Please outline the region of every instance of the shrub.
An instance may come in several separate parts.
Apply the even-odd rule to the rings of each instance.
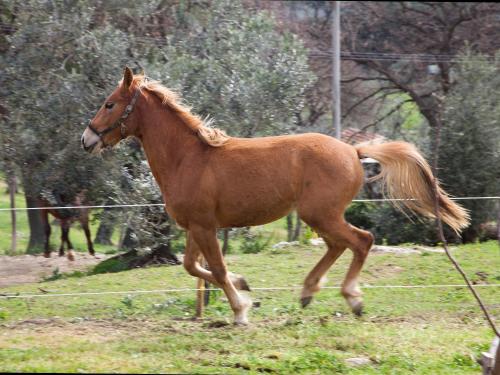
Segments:
[[[243,234],[243,240],[240,247],[241,251],[245,254],[253,254],[258,253],[266,249],[269,245],[272,240],[272,236],[266,236],[260,233],[254,233],[248,230]]]

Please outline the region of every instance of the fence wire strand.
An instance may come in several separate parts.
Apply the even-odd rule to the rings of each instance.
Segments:
[[[144,204],[140,204],[96,205],[68,206],[40,207],[27,207],[5,208],[0,208],[0,211],[11,211],[34,210],[44,210],[77,209],[86,209],[109,208],[130,208],[145,207],[164,206],[164,203],[146,203]],[[370,202],[383,202],[408,201],[412,201],[416,199],[409,199],[381,198],[379,199],[356,199],[352,200],[353,203]],[[481,196],[479,197],[451,197],[450,199],[459,201],[464,200],[500,200],[500,196]]]
[[[198,291],[202,290],[209,291],[222,291],[222,289],[216,288],[174,288],[170,289],[139,290],[125,291],[112,291],[90,292],[64,293],[53,293],[47,292],[43,294],[0,294],[0,299],[31,298],[61,297],[82,296],[116,295],[122,295],[166,293],[178,293]],[[431,284],[427,285],[363,285],[362,289],[416,289],[439,288],[463,288],[468,286],[465,284]],[[261,287],[251,288],[252,291],[288,291],[301,290],[303,286],[284,286],[282,287]],[[500,284],[479,284],[475,287],[500,287]],[[341,289],[341,286],[325,286],[320,289]]]

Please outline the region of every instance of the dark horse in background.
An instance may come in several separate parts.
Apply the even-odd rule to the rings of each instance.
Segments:
[[[84,194],[80,193],[73,199],[69,199],[63,194],[58,194],[54,193],[50,199],[42,197],[38,199],[39,206],[45,208],[40,210],[45,234],[45,240],[44,257],[50,257],[50,243],[51,228],[49,220],[49,214],[59,220],[61,228],[61,242],[59,250],[59,256],[64,256],[65,252],[65,244],[68,251],[68,259],[72,261],[75,259],[73,250],[73,246],[69,238],[69,230],[71,226],[75,221],[79,222],[86,235],[88,251],[91,255],[95,255],[89,227],[89,209],[84,207],[82,208],[57,208],[60,207],[72,206],[77,207],[83,206],[84,202]]]

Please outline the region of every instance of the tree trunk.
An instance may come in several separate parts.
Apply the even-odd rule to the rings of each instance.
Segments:
[[[17,179],[14,175],[15,180],[16,178],[14,189],[14,194],[18,194],[19,192],[17,181]],[[11,188],[9,182],[7,181],[8,183],[5,192],[5,194],[10,194],[11,192]],[[11,172],[7,172],[8,175]]]
[[[30,231],[30,236],[28,245],[25,253],[32,254],[41,253],[44,248],[45,239],[45,235],[43,223],[42,218],[40,214],[40,210],[28,210],[27,212]],[[32,197],[25,193],[26,205],[28,207],[39,207],[37,199]]]
[[[293,219],[293,214],[291,213],[286,216],[287,230],[287,241],[290,242],[291,242],[294,236]]]
[[[9,195],[10,199],[11,217],[11,245],[10,254],[13,255],[16,253],[17,247],[17,224],[16,211],[15,196],[17,189],[17,185],[16,176],[9,170],[8,183]]]
[[[45,243],[45,229],[40,210],[27,210],[28,221],[30,233],[29,242],[26,251],[27,254],[36,254],[44,251]],[[26,203],[26,207],[31,208],[39,208],[38,193],[34,187],[36,185],[32,178],[28,170],[22,170],[22,182]]]
[[[295,229],[294,234],[292,240],[294,241],[298,241],[301,235],[302,223],[299,216],[298,212],[296,212],[296,218]]]
[[[127,227],[124,235],[120,245],[120,249],[134,249],[138,244],[136,239],[134,238],[133,234],[133,230],[129,227]]]
[[[223,228],[223,242],[222,251],[224,257],[226,255],[229,248],[229,228],[225,228],[224,230]]]
[[[111,212],[112,208],[104,208],[104,212],[102,213],[100,222],[94,241],[94,243],[102,245],[112,245],[111,237],[117,220],[116,216]]]
[[[499,245],[500,247],[500,204],[499,202],[497,209],[497,237]]]

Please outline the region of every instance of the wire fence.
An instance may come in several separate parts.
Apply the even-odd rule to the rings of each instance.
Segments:
[[[120,295],[134,295],[157,294],[182,293],[189,293],[201,291],[223,291],[218,288],[170,288],[168,289],[136,290],[106,291],[58,293],[44,290],[40,293],[0,293],[0,300],[22,299],[29,300],[36,298],[69,297],[90,297]],[[43,207],[29,207],[7,208],[0,208],[0,211],[10,211],[60,209],[89,209],[112,208],[136,208],[145,207],[164,206],[164,203],[151,203],[149,204],[127,204],[105,205],[67,206]],[[444,284],[410,285],[367,285],[360,285],[364,289],[379,289],[404,290],[415,289],[446,289],[467,288],[467,284]],[[302,286],[296,285],[290,286],[254,287],[251,291],[262,292],[296,291],[302,289]],[[477,196],[475,197],[452,197],[451,199],[459,201],[468,200],[500,200],[500,196]],[[406,199],[399,199],[381,198],[379,199],[356,199],[351,202],[381,202],[402,201]],[[476,284],[474,288],[499,288],[500,284]],[[325,286],[321,289],[332,290],[339,290],[342,286]],[[490,308],[497,309],[498,305],[489,305]]]
[[[70,206],[30,207],[2,208],[0,208],[0,211],[12,211],[33,210],[76,209],[87,209],[110,208],[130,208],[145,207],[164,206],[164,203],[153,203],[149,204],[128,204],[106,205],[92,205]],[[401,199],[382,198],[378,199],[355,199],[351,201],[355,203],[358,202],[385,202],[408,201],[413,201],[416,199]],[[478,197],[451,197],[450,199],[459,201],[468,200],[500,200],[500,196],[480,196]]]
[[[173,288],[169,289],[139,290],[115,291],[83,292],[67,293],[52,293],[48,292],[37,294],[8,293],[0,294],[0,299],[16,299],[58,297],[94,296],[107,295],[124,295],[145,294],[168,293],[179,293],[201,291],[223,291],[219,288]],[[467,288],[467,284],[430,284],[428,285],[362,285],[362,289],[408,289],[447,288]],[[252,291],[290,291],[301,290],[303,286],[284,286],[282,287],[261,287],[251,288]],[[488,288],[499,288],[500,284],[478,284],[473,287]],[[341,286],[325,286],[320,289],[341,289]]]

